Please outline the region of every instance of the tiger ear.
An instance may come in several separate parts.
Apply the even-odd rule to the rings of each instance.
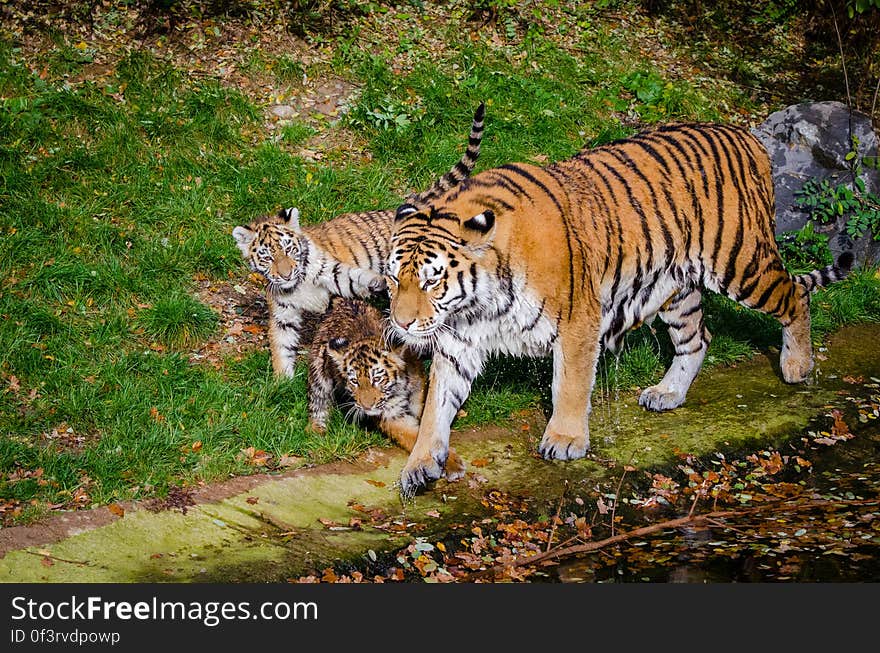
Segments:
[[[464,222],[462,226],[470,230],[478,232],[480,234],[485,235],[492,231],[495,224],[495,216],[493,211],[488,209]]]
[[[400,220],[419,211],[418,208],[411,204],[403,204],[396,210],[395,220]]]
[[[283,221],[285,225],[295,230],[299,230],[300,226],[299,218],[300,216],[298,208],[294,207],[282,209],[277,216]]]
[[[232,234],[238,247],[244,257],[248,257],[251,243],[253,242],[256,236],[255,232],[249,228],[244,226],[237,226],[233,229]]]

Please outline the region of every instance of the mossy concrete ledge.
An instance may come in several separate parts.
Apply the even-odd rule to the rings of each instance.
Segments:
[[[393,486],[406,455],[395,447],[369,451],[355,463],[342,463],[238,481],[216,492],[203,493],[196,506],[155,513],[136,505],[127,505],[124,516],[109,515],[106,508],[56,516],[39,525],[0,529],[0,582],[239,582],[282,581],[338,562],[362,560],[364,556],[392,551],[419,535],[438,539],[455,523],[462,523],[487,511],[480,500],[492,489],[546,501],[559,497],[564,483],[589,488],[619,475],[619,464],[631,464],[643,469],[661,468],[673,461],[677,450],[700,456],[722,451],[768,446],[795,434],[821,413],[846,385],[844,375],[880,376],[880,325],[845,328],[834,336],[819,356],[811,384],[790,386],[782,382],[773,353],[733,367],[701,372],[682,408],[663,414],[648,413],[637,405],[637,393],[624,389],[611,399],[595,396],[591,425],[592,453],[587,459],[566,463],[541,461],[534,452],[544,424],[541,415],[503,425],[453,433],[453,443],[469,464],[468,476],[455,484],[441,481],[403,506]]]

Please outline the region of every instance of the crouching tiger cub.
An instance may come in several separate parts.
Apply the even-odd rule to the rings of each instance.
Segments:
[[[709,289],[777,318],[782,325],[781,371],[786,382],[804,381],[812,367],[809,302],[811,290],[842,278],[853,259],[847,252],[832,267],[793,277],[783,268],[774,237],[774,192],[768,156],[760,142],[744,129],[714,124],[668,125],[593,149],[545,167],[513,163],[476,175],[423,208],[407,205],[398,208],[387,269],[393,329],[409,344],[430,347],[434,354],[419,436],[401,476],[401,490],[408,495],[443,472],[450,426],[489,353],[553,357],[552,412],[538,450],[546,459],[580,459],[589,449],[590,400],[600,348],[617,349],[627,331],[657,314],[668,326],[675,354],[661,383],[644,390],[639,403],[653,411],[679,407],[702,364],[710,338],[702,320],[701,289]]]
[[[321,224],[301,226],[297,208],[284,209],[276,216],[261,216],[246,226],[236,226],[231,233],[251,270],[267,278],[268,328],[273,371],[280,376],[293,376],[306,314],[321,314],[326,311],[332,296],[363,298],[385,289],[384,268],[394,215],[393,209],[343,214]],[[458,184],[471,173],[478,158],[483,129],[484,107],[482,103],[475,112],[467,148],[460,160],[431,187],[422,193],[410,195],[406,201],[420,206]]]
[[[425,392],[425,373],[422,363],[413,351],[405,345],[391,346],[385,340],[385,323],[379,310],[363,301],[334,297],[329,310],[317,330],[309,352],[309,426],[313,431],[324,432],[335,391],[343,390],[353,399],[355,412],[360,415],[378,418],[378,427],[407,451],[411,451],[416,441]],[[454,480],[462,476],[465,468],[462,459],[450,448],[445,469],[447,480]]]

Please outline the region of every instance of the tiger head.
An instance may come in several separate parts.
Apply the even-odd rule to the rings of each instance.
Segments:
[[[390,296],[391,328],[408,344],[419,346],[430,343],[450,315],[462,315],[476,308],[481,301],[477,294],[481,274],[486,274],[485,256],[493,241],[495,233],[495,211],[468,203],[439,210],[434,205],[424,210],[405,203],[398,209],[391,241],[386,280]]]
[[[345,380],[346,388],[353,397],[356,409],[361,413],[370,416],[396,414],[407,407],[409,398],[416,379],[412,378],[407,359],[410,355],[403,346],[390,348],[381,336],[351,342],[345,337],[334,338],[329,341],[327,350],[341,377]]]
[[[304,238],[299,228],[299,211],[295,208],[284,209],[277,215],[260,217],[246,226],[236,226],[232,233],[237,245],[252,271],[260,274],[268,280],[270,289],[289,291],[298,286],[304,274],[304,264],[303,255],[306,250]]]

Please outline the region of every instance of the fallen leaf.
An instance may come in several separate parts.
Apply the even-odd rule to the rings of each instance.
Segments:
[[[293,466],[298,465],[303,462],[304,458],[297,456],[290,455],[284,454],[279,459],[277,463],[279,467],[289,467]]]
[[[201,440],[197,440],[191,445],[191,449],[193,453],[196,453],[201,450],[203,444]]]
[[[110,503],[107,507],[110,512],[115,515],[119,517],[124,517],[125,511],[123,507],[116,503]]]
[[[472,466],[480,468],[485,467],[489,462],[487,458],[478,458],[472,460],[471,463]]]
[[[259,502],[259,498],[250,496],[246,498],[246,502],[251,505],[255,505]]]
[[[46,556],[41,559],[41,564],[46,567],[50,567],[54,565],[53,561],[50,557]]]
[[[366,482],[373,486],[381,488],[387,486],[384,482],[371,479],[366,479]]]
[[[250,447],[241,450],[239,455],[244,457],[246,463],[250,465],[259,467],[266,466],[271,462],[271,454],[267,453],[266,451],[252,447]]]

